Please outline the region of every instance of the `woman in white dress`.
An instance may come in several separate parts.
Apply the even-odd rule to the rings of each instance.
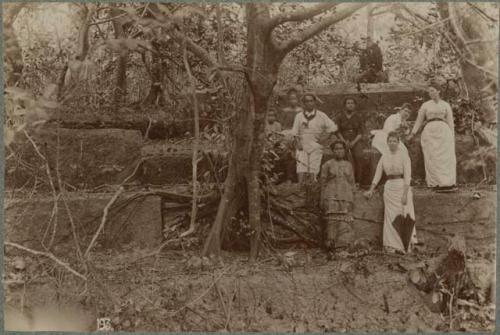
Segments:
[[[371,143],[372,147],[378,150],[380,154],[388,153],[389,149],[387,143],[387,137],[389,133],[395,131],[401,127],[405,123],[408,118],[410,114],[410,104],[406,103],[400,107],[398,112],[387,117],[384,123],[383,129],[377,130],[372,130],[371,132],[374,136]],[[404,143],[400,142],[399,146],[403,153],[408,154],[408,151]]]
[[[395,251],[405,253],[411,250],[412,245],[417,242],[416,238],[415,219],[412,192],[410,185],[411,179],[411,162],[409,156],[401,151],[399,145],[400,144],[398,133],[392,132],[388,134],[387,141],[389,151],[383,154],[378,163],[371,187],[364,195],[368,198],[372,197],[375,188],[380,181],[383,171],[387,175],[387,180],[384,186],[384,195],[383,193],[384,204],[383,246],[388,251],[394,252]],[[398,222],[406,225],[410,225],[413,227],[410,233],[408,241],[403,241],[402,237],[396,228]]]
[[[421,143],[424,156],[426,179],[427,186],[443,190],[449,190],[454,188],[456,184],[456,161],[455,148],[454,123],[452,110],[449,104],[441,99],[437,87],[430,86],[428,92],[431,99],[423,104],[420,109],[413,129],[408,139],[410,140],[420,129],[425,121],[426,122],[421,136]]]

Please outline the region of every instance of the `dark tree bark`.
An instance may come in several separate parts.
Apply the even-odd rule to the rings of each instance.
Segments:
[[[221,235],[225,227],[245,203],[249,214],[249,222],[254,231],[251,240],[251,260],[258,256],[260,237],[262,231],[259,177],[264,144],[264,135],[267,104],[277,80],[278,72],[283,59],[294,48],[338,22],[348,17],[367,4],[361,3],[344,5],[341,9],[323,18],[303,31],[294,34],[286,41],[280,43],[272,36],[273,29],[284,22],[307,20],[338,6],[332,3],[317,5],[290,13],[270,17],[269,5],[264,3],[247,3],[245,7],[247,20],[247,49],[246,64],[244,68],[237,66],[222,66],[205,50],[175,28],[168,33],[176,43],[184,46],[209,67],[214,68],[221,81],[225,78],[224,70],[244,73],[246,81],[246,95],[242,103],[243,107],[237,110],[233,132],[234,136],[228,172],[214,223],[211,228],[203,249],[203,256],[219,255],[221,248]]]
[[[120,50],[118,56],[116,72],[114,99],[114,106],[117,107],[124,102],[126,96],[127,88],[126,73],[127,69],[127,65],[129,53],[128,49],[124,49]],[[118,16],[122,13],[117,9],[116,4],[112,8],[110,12],[111,17],[119,17],[112,21],[114,31],[114,35],[116,39],[124,38],[125,37],[123,25],[123,18]]]
[[[218,210],[216,218],[205,244],[203,255],[220,254],[220,235],[224,227],[247,200],[249,223],[252,229],[250,259],[254,260],[258,255],[260,247],[260,238],[263,231],[261,217],[261,204],[259,180],[265,135],[265,124],[268,102],[277,80],[280,65],[286,54],[310,38],[320,33],[337,22],[344,19],[366,4],[359,4],[351,5],[317,22],[304,31],[296,34],[283,43],[278,43],[272,36],[272,29],[284,22],[305,20],[336,6],[332,4],[322,4],[303,10],[278,16],[271,18],[268,5],[264,3],[249,3],[245,6],[247,19],[247,52],[245,73],[248,87],[245,108],[238,113],[234,144],[224,191]]]
[[[5,68],[5,82],[6,86],[15,86],[21,77],[24,67],[22,56],[22,50],[19,44],[13,25],[20,12],[28,3],[11,3],[4,5],[3,23],[4,35]]]

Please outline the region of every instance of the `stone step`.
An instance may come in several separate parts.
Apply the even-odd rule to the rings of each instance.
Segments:
[[[431,250],[447,247],[447,238],[455,234],[465,236],[468,246],[480,250],[490,247],[495,244],[496,230],[496,189],[480,189],[481,199],[474,199],[472,190],[461,188],[458,192],[445,194],[435,193],[426,189],[416,188],[413,190],[418,240]],[[133,242],[139,246],[152,247],[160,244],[163,237],[162,216],[174,217],[187,207],[179,209],[177,205],[164,206],[162,212],[161,198],[157,195],[135,200],[131,193],[125,193],[121,199],[111,208],[106,225],[99,241],[104,247],[112,248]],[[28,199],[13,199],[6,197],[5,206],[5,240],[15,242],[37,249],[41,247],[40,242],[45,233],[53,211],[53,199],[47,196]],[[87,241],[95,232],[101,221],[103,210],[112,197],[112,193],[96,194],[79,192],[67,194],[67,202],[79,236]],[[368,239],[378,245],[382,244],[383,210],[382,192],[375,193],[372,199],[366,200],[360,191],[355,193],[354,220],[353,225],[356,237]],[[71,225],[63,203],[59,199],[57,228],[54,242],[68,241],[72,243]],[[276,187],[280,195],[295,194],[291,199],[293,207],[297,211],[311,206],[298,185],[290,184]],[[45,241],[49,241],[52,230],[50,226]],[[184,186],[176,191],[187,193],[188,188]],[[310,225],[320,225],[319,221],[312,220]],[[318,212],[315,219],[319,219]]]
[[[132,173],[140,158],[145,160],[135,179],[142,184],[162,185],[189,182],[192,178],[192,143],[188,140],[177,144],[166,141],[145,141],[139,131],[118,129],[59,129],[59,148],[58,152],[57,129],[53,127],[45,127],[37,132],[33,132],[32,136],[40,151],[48,160],[52,173],[53,182],[57,187],[56,158],[59,157],[59,168],[61,181],[65,183],[68,190],[91,189],[107,184],[119,184]],[[7,151],[6,156],[11,156],[6,160],[5,177],[5,185],[7,189],[23,188],[33,188],[36,179],[39,184],[36,189],[51,190],[44,161],[38,155],[32,145],[22,134],[17,141]],[[483,178],[481,165],[469,166],[471,155],[476,149],[473,137],[468,135],[456,135],[457,183],[463,184],[480,182]],[[223,157],[228,154],[228,149],[205,140],[200,145],[204,153],[209,153],[217,163],[215,167],[205,160],[199,162],[199,173],[200,181],[208,171],[222,168]],[[412,161],[412,176],[414,180],[425,180],[424,162],[419,137],[417,137],[407,145]],[[495,161],[488,162],[487,168],[490,176],[495,176]],[[327,147],[325,153],[325,161],[332,155]]]

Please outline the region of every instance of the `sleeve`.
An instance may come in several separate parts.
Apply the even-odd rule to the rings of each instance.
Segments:
[[[300,114],[298,113],[297,115],[296,113],[293,124],[291,131],[291,135],[296,136],[300,135],[299,134],[299,124]]]
[[[379,159],[374,177],[372,183],[373,184],[377,185],[380,181],[382,176],[383,168],[382,160],[383,156]]]
[[[447,111],[446,116],[446,121],[449,126],[451,130],[453,135],[454,135],[454,123],[453,112],[450,105],[447,103],[446,102],[446,107]]]
[[[403,173],[405,185],[408,185],[408,187],[411,183],[411,161],[409,155],[405,155],[407,154],[403,155],[402,154],[403,160]]]
[[[325,123],[325,131],[328,133],[332,133],[337,131],[338,129],[336,123],[325,114],[323,114],[323,118]]]
[[[425,119],[425,104],[423,104],[419,110],[412,132],[414,134],[416,134],[419,130],[423,123]]]
[[[400,126],[397,121],[397,119],[393,113],[391,116],[390,116],[385,120],[383,129],[388,133],[396,130]]]

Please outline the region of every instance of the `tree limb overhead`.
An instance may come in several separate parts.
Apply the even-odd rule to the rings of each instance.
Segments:
[[[326,17],[320,21],[312,25],[302,32],[294,35],[287,41],[281,44],[280,51],[286,54],[292,50],[299,45],[303,43],[309,39],[317,35],[328,28],[332,25],[347,18],[355,12],[360,9],[368,5],[368,3],[353,3],[342,7],[342,9],[331,15]]]
[[[296,22],[305,20],[310,19],[317,15],[334,8],[339,4],[337,3],[322,3],[312,7],[294,11],[289,13],[285,13],[272,17],[269,21],[267,25],[267,30],[271,31],[277,26],[286,22]]]

